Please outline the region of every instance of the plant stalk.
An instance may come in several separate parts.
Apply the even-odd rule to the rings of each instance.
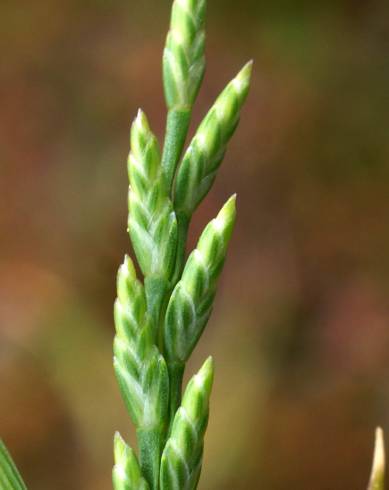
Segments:
[[[171,429],[175,414],[181,403],[182,389],[182,384],[185,367],[185,364],[180,362],[175,362],[173,363],[168,363],[169,377],[170,384],[169,395],[169,418],[170,418],[168,435],[170,435]]]
[[[147,481],[151,490],[158,490],[159,486],[159,474],[161,453],[163,441],[163,431],[159,428],[140,429],[137,430],[137,436],[140,452],[140,464],[142,473]]]
[[[145,278],[145,291],[147,302],[148,311],[152,320],[153,330],[153,337],[155,342],[158,342],[161,310],[164,303],[165,297],[167,290],[168,286],[167,282],[164,278],[151,276]]]
[[[171,285],[174,288],[180,277],[182,273],[184,265],[185,259],[186,244],[190,221],[190,217],[189,219],[185,214],[177,213],[177,243],[176,262],[172,280]]]
[[[191,111],[190,109],[172,109],[168,112],[165,139],[162,158],[162,166],[165,176],[168,189],[172,188],[173,181],[176,169],[184,146],[190,123]]]

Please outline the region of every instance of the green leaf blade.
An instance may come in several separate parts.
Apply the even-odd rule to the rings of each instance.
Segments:
[[[0,485],[1,490],[27,490],[27,489],[14,462],[13,461],[11,456],[2,440],[0,439]]]

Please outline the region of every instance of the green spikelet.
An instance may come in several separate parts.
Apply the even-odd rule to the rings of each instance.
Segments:
[[[175,258],[176,234],[176,222],[174,213],[160,163],[160,155],[157,140],[151,131],[145,114],[140,110],[132,126],[131,135],[131,151],[128,164],[130,186],[129,199],[129,229],[131,238],[139,264],[145,277],[158,276],[168,279],[171,273]]]
[[[0,440],[0,489],[3,490],[27,490],[27,489],[13,461],[2,440]]]
[[[189,219],[195,209],[208,192],[215,178],[217,170],[224,156],[227,144],[235,130],[239,121],[240,111],[248,93],[253,62],[249,62],[241,71],[227,86],[218,98],[198,129],[185,155],[177,174],[174,204],[177,215],[185,219]]]
[[[185,363],[193,350],[210,315],[216,290],[217,281],[223,266],[236,215],[235,195],[227,201],[227,202],[214,220],[209,223],[202,234],[196,248],[189,257],[181,278],[173,292],[166,313],[164,329],[164,343],[169,363]]]
[[[381,428],[377,428],[376,432],[375,443],[374,455],[372,468],[368,490],[384,490],[385,481],[385,456],[384,437],[383,432]]]
[[[115,324],[117,333],[114,342],[114,366],[120,389],[125,403],[137,431],[141,452],[141,466],[143,474],[153,489],[157,488],[161,447],[164,435],[168,410],[169,383],[167,367],[164,359],[153,342],[149,317],[146,308],[146,298],[143,287],[137,279],[132,261],[127,257],[119,270],[117,284],[118,295],[114,309]]]
[[[143,287],[137,279],[134,267],[130,258],[126,257],[124,264],[119,268],[117,285],[118,295],[114,309],[115,322],[117,334],[114,341],[114,367],[125,402],[134,424],[137,428],[156,427],[162,426],[167,412],[168,377],[164,359],[153,344],[150,324],[146,310],[146,300]]]
[[[205,430],[207,426],[209,413],[209,401],[213,380],[213,361],[210,357],[204,364],[199,373],[192,378],[187,387],[181,405],[175,416],[170,436],[163,451],[161,463],[160,490],[192,490],[196,488],[199,478],[201,469]]]
[[[140,467],[136,456],[130,447],[127,445],[118,432],[114,436],[114,459],[115,463],[112,476],[113,480],[113,486],[115,490],[149,490],[149,486],[142,476]]]
[[[163,58],[163,72],[165,96],[169,110],[179,110],[191,108],[195,100],[203,78],[205,69],[205,59],[204,55],[205,39],[204,27],[206,4],[206,0],[174,0],[172,11],[170,28],[167,38]]]
[[[129,199],[129,231],[135,253],[142,271],[145,277],[145,285],[149,311],[153,321],[154,335],[158,326],[160,309],[175,262],[177,235],[177,226],[175,214],[172,205],[160,161],[160,155],[157,140],[151,131],[146,116],[141,110],[132,126],[131,135],[131,150],[128,166],[130,184]]]
[[[163,58],[163,76],[165,97],[168,109],[166,136],[162,161],[168,185],[170,187],[173,179],[177,164],[183,148],[188,130],[192,108],[200,87],[205,72],[205,58],[204,54],[205,42],[205,35],[204,28],[206,4],[206,0],[175,0],[172,9],[170,28],[167,38]]]
[[[202,234],[196,248],[189,257],[181,279],[176,286],[171,296],[165,317],[164,330],[164,345],[168,365],[170,385],[170,401],[169,406],[170,422],[171,424],[176,410],[180,404],[182,379],[186,362],[198,341],[210,316],[216,291],[217,281],[223,266],[229,241],[232,233],[236,215],[235,196],[233,196],[224,206],[216,218],[209,223]]]

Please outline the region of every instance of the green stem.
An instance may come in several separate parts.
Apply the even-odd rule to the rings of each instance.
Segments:
[[[145,290],[147,302],[147,308],[152,320],[154,341],[158,342],[161,310],[164,303],[165,297],[167,290],[168,285],[166,280],[158,276],[150,276],[145,278]]]
[[[182,384],[183,376],[185,368],[185,364],[180,362],[176,362],[174,363],[168,364],[170,389],[169,392],[169,415],[170,419],[169,428],[169,435],[171,430],[171,429],[175,414],[180,405],[181,401],[182,389]]]
[[[177,231],[178,235],[177,244],[176,263],[171,284],[173,288],[181,276],[184,265],[185,258],[186,244],[189,227],[190,222],[190,218],[185,215],[177,213],[177,223],[178,229]]]
[[[164,148],[163,147],[162,163],[162,167],[164,171],[168,188],[171,189],[176,169],[184,146],[190,123],[191,111],[190,109],[182,109],[180,110],[172,109],[168,111]]]
[[[137,429],[137,436],[140,452],[140,462],[142,473],[147,481],[151,490],[158,490],[159,486],[159,472],[161,452],[162,451],[163,435],[161,429],[158,428],[154,429]]]

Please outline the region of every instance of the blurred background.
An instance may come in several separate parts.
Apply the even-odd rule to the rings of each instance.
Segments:
[[[375,425],[381,424],[389,432],[389,135],[389,4],[383,0],[275,0],[209,0],[207,73],[194,116],[192,132],[218,93],[250,57],[256,61],[252,89],[238,129],[212,192],[197,212],[191,230],[190,246],[230,194],[238,192],[238,222],[221,282],[213,316],[187,370],[189,376],[212,353],[217,366],[201,489],[336,490],[365,488],[369,474]],[[0,433],[11,450],[31,490],[110,489],[113,432],[118,429],[133,443],[134,435],[118,391],[111,366],[113,329],[112,314],[116,271],[130,245],[126,232],[127,159],[130,123],[141,105],[161,140],[164,135],[165,113],[161,75],[161,55],[169,21],[170,1],[158,0],[18,0],[2,0],[0,7],[0,101]]]

